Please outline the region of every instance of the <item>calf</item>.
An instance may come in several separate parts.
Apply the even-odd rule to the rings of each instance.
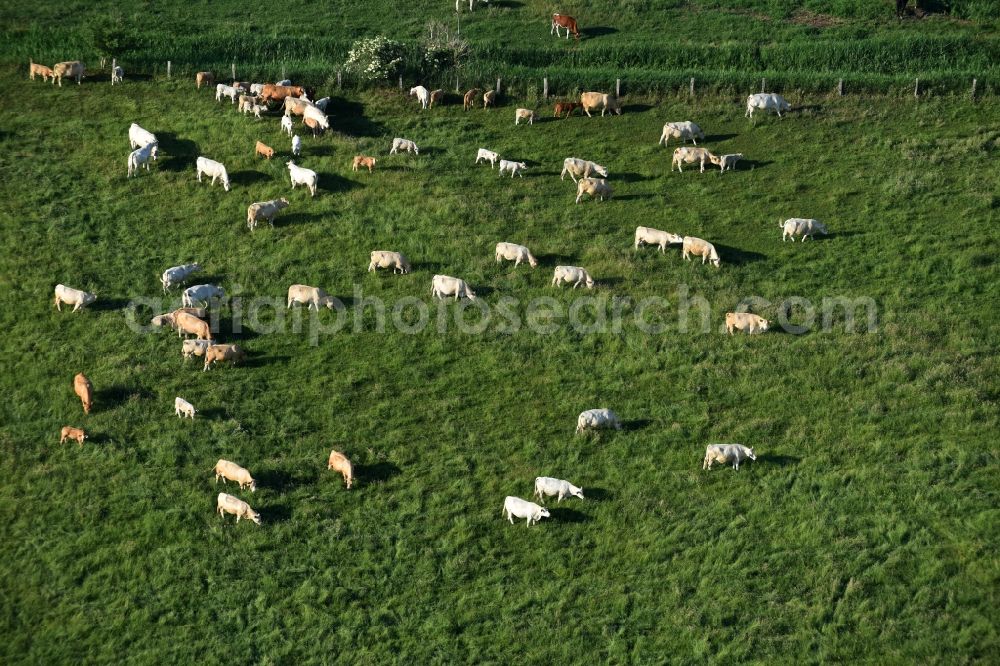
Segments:
[[[375,250],[371,252],[370,259],[370,263],[368,267],[368,272],[372,272],[379,268],[392,268],[394,275],[398,270],[402,275],[411,272],[411,266],[407,258],[399,252]]]
[[[36,75],[41,76],[43,82],[45,82],[48,78],[53,77],[53,71],[51,68],[44,65],[34,63],[29,60],[29,76],[31,80],[35,79]]]
[[[302,143],[301,138],[297,134],[292,137],[292,141],[291,150],[293,156],[300,156]]]
[[[315,196],[317,190],[318,180],[318,174],[314,171],[295,165],[293,161],[285,162],[289,172],[293,191],[297,184],[305,185],[309,189],[311,196]]]
[[[726,464],[732,462],[734,470],[738,470],[741,462],[748,459],[755,461],[756,457],[753,449],[739,444],[715,444],[707,447],[705,456],[703,462],[703,469],[710,469],[715,462]]]
[[[61,304],[65,303],[69,305],[73,305],[73,313],[96,301],[97,295],[83,291],[71,288],[58,283],[55,287],[55,296],[54,303],[57,310],[61,311]]]
[[[527,519],[526,525],[529,527],[533,524],[539,522],[541,518],[547,518],[551,516],[548,510],[534,503],[512,496],[507,496],[504,501],[502,515],[508,519],[514,525],[514,517]]]
[[[557,119],[562,115],[563,119],[569,118],[573,111],[578,108],[582,108],[581,104],[574,102],[560,102],[555,104],[554,109],[554,115]]]
[[[495,167],[496,163],[500,158],[498,153],[482,148],[478,149],[475,163],[478,164],[482,159],[491,163],[491,169]]]
[[[68,440],[75,440],[81,447],[84,440],[88,438],[84,430],[77,428],[68,426],[64,426],[61,430],[60,444],[61,444]]]
[[[180,397],[175,397],[174,407],[175,405],[175,414],[179,417],[187,417],[193,420],[196,412],[194,407],[191,403]]]
[[[249,471],[237,464],[227,460],[220,459],[214,468],[215,478],[216,484],[221,478],[225,484],[227,480],[237,482],[241,490],[247,488],[254,493],[256,489],[256,483]]]
[[[661,252],[665,252],[666,245],[671,244],[683,243],[683,238],[675,234],[647,227],[640,226],[636,228],[635,235],[634,249],[638,249],[640,245],[648,244],[653,245],[658,245]]]
[[[522,108],[518,108],[515,112],[515,125],[519,125],[520,120],[528,120],[529,125],[533,124],[534,119],[536,119],[536,115],[533,110]]]
[[[132,151],[127,158],[127,179],[136,174],[140,167],[144,166],[146,170],[149,170],[149,163],[156,160],[158,155],[158,145],[154,142],[145,145]]]
[[[223,517],[227,513],[236,515],[237,524],[241,518],[245,518],[254,522],[255,524],[260,525],[261,521],[260,515],[251,508],[249,504],[233,496],[223,493],[219,493],[217,500],[217,509],[219,514]]]
[[[353,158],[352,165],[353,171],[357,172],[360,167],[366,167],[371,174],[377,161],[374,157],[359,155]]]
[[[735,154],[727,154],[720,156],[711,155],[709,159],[714,164],[720,167],[720,171],[735,170],[736,164],[743,158],[743,154],[739,153]]]
[[[416,96],[421,105],[421,110],[427,109],[430,102],[430,92],[425,87],[417,85],[419,86],[412,87],[409,92],[409,96]]]
[[[565,28],[566,32],[566,39],[568,40],[571,31],[577,41],[581,37],[578,29],[577,22],[573,17],[557,13],[553,13],[551,20],[550,36],[554,32],[559,39],[560,35],[560,28]]]
[[[537,497],[543,501],[545,496],[557,496],[557,503],[562,501],[563,498],[570,496],[577,497],[584,500],[583,489],[575,486],[568,481],[547,477],[537,477],[535,480],[533,497]]]
[[[517,175],[523,178],[523,172],[527,167],[526,163],[506,160],[501,159],[499,162],[499,169],[498,176],[502,176],[506,170],[511,173],[511,178]]]
[[[290,116],[282,116],[280,123],[281,130],[287,132],[288,136],[292,136],[293,132],[293,124],[292,120]]]
[[[435,103],[441,103],[444,98],[444,94],[445,94],[443,89],[437,89],[430,92],[429,103],[429,108],[432,109]]]
[[[214,344],[214,341],[210,339],[205,340],[201,339],[185,339],[182,344],[182,356],[185,360],[193,356],[202,357],[205,355],[207,348]]]
[[[273,157],[275,153],[274,149],[270,147],[258,140],[255,145],[255,156],[263,156],[269,160]]]
[[[725,323],[726,329],[731,336],[736,329],[743,331],[747,331],[748,334],[762,333],[767,331],[769,327],[769,321],[757,315],[749,313],[740,313],[730,312],[726,314]]]
[[[572,283],[574,289],[584,283],[587,289],[592,289],[595,285],[595,283],[587,271],[581,267],[569,266],[557,266],[554,271],[554,276],[551,282],[552,286],[558,286],[564,283]]]
[[[123,83],[124,79],[124,72],[121,66],[116,66],[112,69],[112,73],[111,82],[113,86],[116,83]]]
[[[206,71],[196,73],[196,88],[199,89],[204,85],[212,85],[214,82],[214,78],[213,73]]]
[[[579,433],[588,429],[592,429],[613,428],[617,430],[621,430],[622,426],[618,417],[612,410],[605,408],[587,410],[579,414],[576,432]]]
[[[353,482],[353,466],[350,460],[344,454],[332,449],[328,461],[328,470],[332,470],[341,473],[347,489],[351,489]]]
[[[495,106],[496,100],[496,91],[492,90],[487,90],[483,95],[483,104],[484,110],[492,106]]]
[[[78,373],[74,378],[74,391],[81,401],[84,413],[89,414],[93,404],[93,386],[89,379],[82,373]]]
[[[463,97],[463,109],[466,111],[475,107],[476,100],[482,91],[477,87],[466,92]]]

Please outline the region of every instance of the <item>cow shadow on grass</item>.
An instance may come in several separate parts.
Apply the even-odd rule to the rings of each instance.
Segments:
[[[337,131],[348,136],[359,137],[379,137],[386,134],[385,126],[364,116],[364,106],[361,102],[349,101],[342,97],[333,96],[330,100],[327,109],[327,114],[336,119]]]
[[[260,182],[269,181],[271,180],[271,176],[259,171],[244,170],[230,174],[230,180],[232,184],[249,185]]]
[[[754,464],[754,465],[764,463],[783,467],[795,465],[802,461],[800,457],[777,454],[759,454]]]
[[[298,486],[302,486],[315,484],[319,480],[319,476],[318,472],[313,474],[304,474],[291,472],[284,470],[264,470],[258,472],[255,479],[259,487],[274,491],[279,493],[283,493],[293,489]]]
[[[648,199],[652,196],[648,194],[628,194],[626,195],[614,196],[609,200],[626,201]]]
[[[129,306],[132,301],[128,299],[118,298],[99,298],[93,303],[86,307],[96,311],[104,311],[123,310]]]
[[[279,501],[278,503],[268,504],[266,508],[261,508],[259,511],[263,524],[276,523],[280,523],[288,521],[292,515],[291,505]]]
[[[112,385],[112,386],[95,389],[94,394],[94,404],[100,411],[119,406],[123,404],[133,397],[141,399],[153,399],[152,393],[147,390],[136,387],[124,385]]]
[[[822,112],[824,107],[822,105],[814,104],[809,105],[805,105],[797,107],[794,107],[789,111],[785,113],[817,112]]]
[[[555,253],[538,254],[536,257],[540,265],[548,265],[552,266],[561,265],[565,265],[575,260],[575,255]]]
[[[614,180],[620,180],[624,182],[638,182],[651,180],[655,177],[631,172],[623,172],[621,173],[613,174]]]
[[[361,187],[361,184],[355,181],[333,173],[324,172],[319,174],[319,189],[325,192],[337,193],[346,192]]]
[[[489,4],[498,8],[514,9],[518,9],[524,7],[524,3],[514,0],[494,0]]]
[[[225,417],[229,414],[227,412],[224,408],[216,407],[200,409],[197,412],[197,416],[204,419],[213,419]],[[201,359],[198,364],[203,366],[203,357],[195,357],[197,359]]]
[[[291,359],[290,355],[261,355],[248,356],[246,360],[239,364],[240,367],[251,368],[259,368],[278,363],[282,363],[286,364]]]
[[[757,252],[737,248],[730,246],[723,245],[719,243],[713,243],[721,258],[723,263],[738,264],[749,264],[766,259],[767,255]],[[692,261],[698,261],[697,257],[692,257]]]
[[[164,158],[157,161],[162,169],[177,172],[187,169],[193,169],[195,161],[200,152],[198,144],[191,140],[178,138],[175,132],[156,132],[159,148]]]
[[[747,171],[765,167],[773,163],[773,161],[765,160],[750,160],[743,157],[735,166],[734,170],[739,171]]]
[[[622,428],[624,432],[632,432],[644,429],[645,428],[652,424],[652,420],[648,419],[632,419],[634,420],[622,421]]]
[[[606,36],[618,33],[618,29],[607,26],[595,26],[579,29],[582,36],[589,39]]]
[[[362,482],[367,484],[382,483],[401,473],[401,469],[396,465],[390,462],[379,462],[369,465],[360,465],[355,468],[355,474]]]
[[[579,524],[588,522],[592,520],[590,516],[575,509],[560,507],[553,507],[549,506],[548,509],[550,513],[550,519],[556,521],[574,524]]]
[[[597,487],[585,487],[583,491],[586,500],[599,502],[612,500],[614,495],[609,491],[605,489]]]
[[[651,105],[647,104],[640,104],[636,103],[636,104],[623,105],[621,108],[623,113],[640,113],[649,111],[655,108]]]
[[[279,228],[287,226],[293,226],[301,224],[305,224],[314,221],[318,222],[324,218],[324,214],[314,213],[292,213],[275,218],[274,228]]]

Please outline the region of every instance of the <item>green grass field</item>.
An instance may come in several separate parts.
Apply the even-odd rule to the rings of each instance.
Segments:
[[[1000,124],[996,98],[789,95],[796,112],[745,120],[745,93],[627,98],[622,117],[551,120],[514,128],[515,96],[488,112],[451,105],[425,112],[391,88],[346,93],[331,102],[332,134],[305,142],[301,164],[321,173],[318,197],[288,186],[288,141],[275,116],[257,122],[179,78],[54,86],[26,80],[23,64],[0,66],[0,83],[19,92],[0,103],[0,322],[3,326],[0,427],[0,663],[814,663],[990,663],[998,652],[997,333],[993,309],[1000,284],[996,259]],[[240,299],[222,308],[219,339],[246,347],[249,363],[202,372],[199,361],[183,362],[175,333],[129,326],[179,304],[179,289],[164,299],[157,276],[168,266],[198,260],[206,269],[194,282],[216,282]],[[665,120],[698,121],[711,151],[746,155],[737,172],[669,173],[671,148],[655,145]],[[808,299],[820,313],[808,333],[729,337],[720,332],[725,312],[753,297],[756,312],[774,320],[787,299]],[[582,484],[587,500],[548,501],[552,517],[529,529],[499,516],[504,496],[529,497],[538,474]],[[219,457],[238,461],[259,479],[256,494],[226,487],[262,513],[263,526],[217,516],[212,468]],[[633,231],[640,224],[713,241],[723,257],[721,269],[681,260],[679,248],[632,250]],[[559,317],[548,334],[530,330],[528,310],[539,297],[566,313],[583,295],[595,299],[582,313],[620,311],[621,325],[587,332]],[[558,173],[567,155],[607,165],[615,198],[574,204],[575,187]],[[337,312],[280,314],[290,283],[318,285],[344,301],[343,327],[334,332]],[[478,334],[476,309],[429,298],[435,273],[464,277],[495,315]],[[163,153],[150,171],[125,179],[130,122],[157,133]],[[843,307],[823,327],[821,302],[836,298],[871,299],[877,309],[876,330],[847,329]],[[758,460],[740,469],[700,469],[706,444],[737,441],[757,448]],[[778,220],[795,216],[819,218],[832,232],[814,242],[782,244]],[[574,436],[579,411],[610,406],[627,422],[623,431]],[[244,221],[248,203],[282,196],[293,204],[274,224],[249,234]],[[59,282],[99,293],[99,302],[77,314],[53,309],[52,289]],[[591,293],[549,286],[555,264],[584,265],[599,283]],[[408,276],[365,272],[371,249],[402,250],[415,265]],[[472,161],[479,146],[530,164],[524,178],[512,180]],[[194,159],[203,153],[228,165],[233,191],[195,182]],[[493,246],[503,240],[527,244],[540,259],[539,268],[494,263]],[[324,464],[333,447],[353,459],[358,483],[350,491]],[[393,306],[409,302],[400,319],[413,323],[417,299],[427,305],[428,326],[411,335],[393,325]],[[96,408],[85,416],[71,386],[81,371],[96,387]],[[635,322],[640,302],[665,298],[652,315],[664,330],[645,333]],[[83,426],[91,436],[83,447],[56,443],[62,425]],[[387,155],[394,136],[416,140],[420,156]],[[352,173],[349,160],[360,152],[378,157],[375,173]],[[193,422],[172,415],[178,394],[201,410]],[[252,157],[257,138],[279,150],[271,162]],[[700,302],[708,303],[709,331],[701,332]],[[384,327],[369,298],[388,304]]]

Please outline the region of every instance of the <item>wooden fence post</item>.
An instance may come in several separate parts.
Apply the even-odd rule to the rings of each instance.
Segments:
[[[459,76],[456,72],[455,87],[455,91],[456,93],[460,93],[460,81]]]
[[[690,81],[689,90],[689,96],[694,96],[695,86],[695,78],[691,77]]]
[[[973,77],[972,83],[971,96],[974,101],[976,96],[977,83],[977,79]]]
[[[617,79],[616,80],[616,97],[620,97],[621,96],[620,89],[621,79],[619,78]]]
[[[113,58],[112,61],[112,72],[117,66],[117,62],[116,58]],[[103,70],[103,65],[102,68]]]
[[[501,85],[501,80],[498,76],[496,83],[496,87],[495,89],[497,97],[499,97],[500,93]]]
[[[342,70],[338,70],[337,73],[337,84],[338,90],[342,88]]]
[[[843,79],[840,79],[838,83],[838,96],[843,96],[844,92],[843,81]]]
[[[403,78],[401,74],[398,81],[399,90],[402,91],[403,89]]]
[[[543,78],[543,99],[547,101],[549,94],[549,87],[548,80],[547,76]]]
[[[167,63],[167,79],[171,78],[172,62],[168,60]]]
[[[766,79],[764,78],[762,78],[761,91],[761,93],[764,93],[766,89]]]
[[[915,98],[919,98],[920,87],[919,84],[919,78],[917,78],[916,80],[915,78],[915,83],[914,94]]]
[[[232,79],[235,83],[236,79],[236,76],[235,63],[231,63],[231,67]]]
[[[286,67],[284,63],[282,65],[281,75],[281,79],[284,80],[286,79]]]

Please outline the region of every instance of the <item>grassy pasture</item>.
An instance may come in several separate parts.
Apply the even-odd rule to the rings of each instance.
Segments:
[[[793,98],[800,112],[745,121],[741,96],[628,101],[622,117],[550,121],[514,128],[514,99],[491,113],[449,106],[420,114],[415,101],[381,89],[334,100],[332,136],[306,140],[301,164],[321,173],[320,196],[289,190],[284,164],[289,146],[274,117],[256,122],[180,82],[87,83],[58,89],[25,81],[9,66],[0,81],[23,92],[0,102],[0,322],[4,327],[0,456],[0,661],[7,663],[111,662],[298,663],[789,661],[978,662],[997,652],[997,331],[990,304],[996,300],[997,108],[993,101]],[[172,332],[136,333],[125,324],[132,300],[161,296],[157,275],[169,265],[201,261],[207,277],[244,300],[271,296],[281,311],[291,282],[320,285],[353,307],[357,297],[421,298],[435,324],[412,336],[351,307],[344,330],[309,341],[309,324],[273,333],[273,309],[233,334],[233,307],[223,308],[222,340],[241,342],[253,355],[248,367],[200,372]],[[581,294],[548,286],[555,263],[585,265],[599,283],[596,299],[628,299],[622,331],[582,333],[559,320],[554,333],[436,331],[458,308],[429,302],[431,275],[463,276],[493,308],[510,296],[523,322],[529,300],[549,295],[566,308]],[[786,298],[871,297],[879,307],[876,333],[846,332],[840,314],[832,331],[728,338],[718,332],[725,312],[750,295],[771,301],[756,311],[773,318]],[[738,172],[669,173],[670,150],[655,145],[664,120],[699,121],[712,151],[746,154]],[[553,518],[531,529],[500,520],[504,495],[530,496],[533,477],[544,473],[582,484],[589,499],[552,506]],[[256,495],[229,489],[262,512],[263,527],[218,518],[211,469],[218,457],[239,461],[261,480]],[[637,223],[710,239],[722,250],[721,270],[630,246]],[[574,205],[574,186],[558,179],[562,158],[573,154],[609,166],[615,199]],[[149,172],[126,181],[127,127],[133,120],[159,135],[165,153]],[[699,469],[707,442],[754,444],[761,458],[741,471]],[[596,405],[613,407],[629,425],[621,433],[573,436],[576,414]],[[781,244],[777,221],[792,215],[824,219],[833,233],[815,242]],[[81,313],[55,312],[50,298],[56,282],[99,292],[100,304]],[[293,203],[272,229],[245,230],[248,203],[280,196]],[[415,264],[410,276],[367,275],[368,251],[401,249]],[[677,322],[681,290],[711,306],[711,332],[681,331]],[[512,180],[471,162],[478,146],[530,163],[525,178]],[[669,299],[663,333],[646,335],[633,324],[636,304],[653,296]],[[195,183],[193,162],[200,153],[228,164],[234,190]],[[523,241],[542,259],[539,269],[494,264],[493,244]],[[324,467],[330,448],[346,451],[358,467],[358,487],[350,491]],[[84,417],[70,385],[83,370],[98,389],[95,411]],[[93,438],[82,448],[56,445],[61,425],[84,426]],[[193,423],[172,416],[172,397],[182,395],[202,411]],[[421,156],[387,156],[394,135],[416,140]],[[350,158],[361,151],[380,158],[374,174],[350,172]],[[281,152],[271,163],[252,157],[256,138]]]

